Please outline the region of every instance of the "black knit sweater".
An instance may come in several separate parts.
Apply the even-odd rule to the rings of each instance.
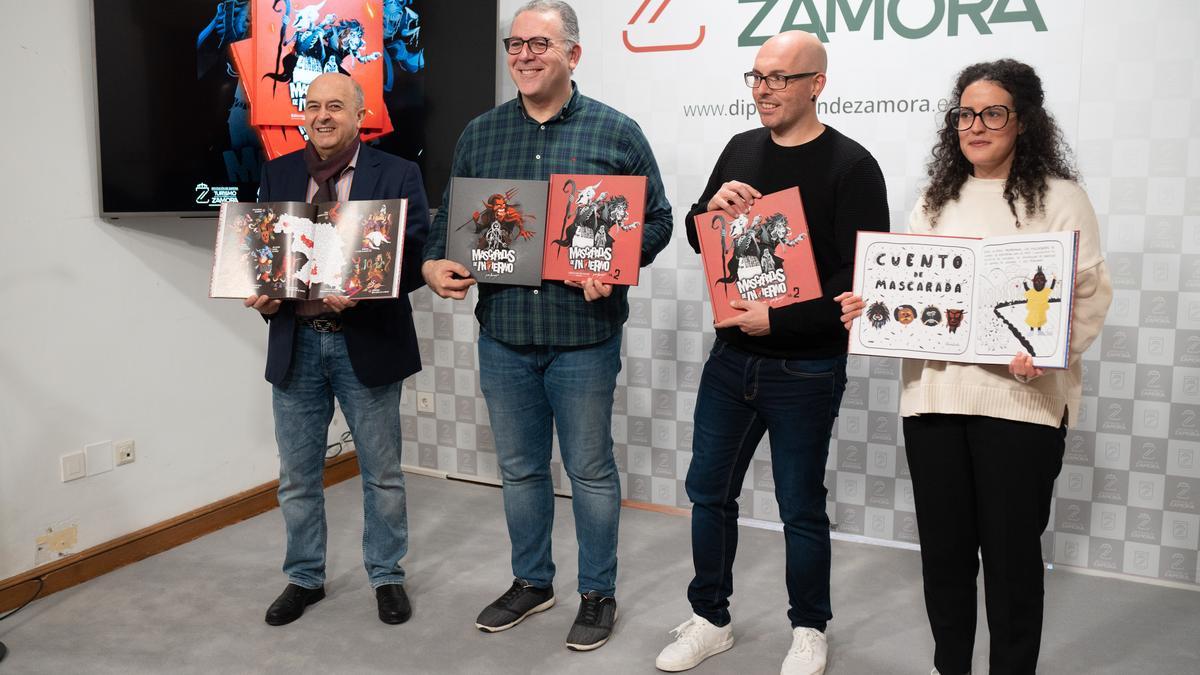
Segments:
[[[840,306],[831,298],[851,288],[857,230],[888,231],[889,216],[884,179],[878,163],[864,147],[828,126],[816,139],[798,146],[784,147],[774,143],[767,128],[760,128],[735,135],[722,151],[702,195],[686,217],[687,238],[693,249],[699,251],[694,217],[707,211],[707,204],[723,183],[734,179],[750,185],[764,195],[795,186],[799,187],[824,297],[770,309],[771,334],[754,338],[733,327],[716,331],[719,338],[745,351],[778,359],[820,359],[846,353],[848,337],[840,319]]]

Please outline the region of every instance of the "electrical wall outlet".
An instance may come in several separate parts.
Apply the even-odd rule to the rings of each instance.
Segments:
[[[114,446],[114,457],[116,465],[120,466],[132,463],[136,460],[136,452],[135,441],[131,439],[117,442]]]
[[[429,413],[435,413],[435,398],[433,394],[429,392],[417,392],[416,397],[416,407],[418,412]]]
[[[81,451],[61,456],[60,460],[61,468],[61,478],[62,482],[66,482],[75,480],[86,477],[86,457],[84,452]]]

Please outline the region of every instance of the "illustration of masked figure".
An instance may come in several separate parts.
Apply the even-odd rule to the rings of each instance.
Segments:
[[[776,267],[775,259],[771,251],[767,250],[764,250],[761,257],[761,268],[763,273],[770,273],[775,271]]]
[[[384,91],[390,92],[393,88],[396,69],[409,73],[416,73],[422,70],[425,64],[424,51],[420,43],[420,17],[411,7],[412,0],[384,0],[383,7],[384,41],[384,51],[387,57],[385,61]]]
[[[280,71],[263,74],[263,78],[289,84],[289,95],[297,110],[304,110],[308,86],[318,76],[328,71],[351,75],[342,64],[349,57],[360,63],[367,63],[382,57],[380,52],[364,53],[366,45],[365,30],[361,22],[354,18],[340,19],[336,14],[330,13],[320,18],[325,1],[296,10],[294,18],[289,18],[292,9],[290,0],[285,0],[281,21],[289,23],[293,30],[292,36],[278,44],[280,50],[289,45],[293,48],[282,60]]]
[[[477,247],[490,250],[508,249],[517,238],[530,239],[536,234],[524,227],[525,221],[534,219],[532,215],[522,213],[519,204],[510,201],[512,194],[503,194],[497,193],[490,196],[484,203],[484,209],[473,213],[470,219],[459,228],[473,224],[478,238]]]
[[[388,236],[390,232],[391,217],[387,212],[387,205],[381,205],[379,212],[369,215],[364,222],[363,239],[363,247],[378,250],[382,243],[392,243]]]
[[[574,231],[570,245],[574,247],[589,247],[602,246],[596,242],[599,223],[597,221],[596,189],[600,183],[585,187],[580,193],[575,202],[576,212],[574,223]],[[606,195],[601,193],[599,199],[603,200]]]
[[[597,191],[602,181],[580,189],[576,194],[574,180],[569,180],[563,190],[574,195],[573,218],[569,207],[564,217],[560,238],[550,242],[560,247],[612,249],[613,243],[613,230],[630,231],[640,226],[639,222],[627,222],[629,215],[629,202],[627,196]],[[566,223],[570,217],[570,225]]]
[[[498,221],[493,221],[486,234],[487,250],[500,250],[508,247],[505,235]]]
[[[216,4],[214,17],[197,35],[197,80],[202,79],[219,67],[227,77],[237,82],[235,86],[227,120],[230,146],[221,152],[226,164],[228,180],[238,183],[246,170],[256,177],[259,172],[259,140],[250,123],[248,98],[243,84],[228,57],[229,44],[244,39],[249,36],[249,0],[225,0]]]
[[[1047,321],[1047,315],[1051,293],[1058,279],[1052,279],[1048,287],[1043,269],[1039,265],[1032,279],[1033,285],[1031,290],[1028,283],[1024,282],[1027,315],[1025,321],[1032,331],[1040,332]]]
[[[727,263],[727,275],[716,283],[729,283],[734,280],[741,281],[751,279],[764,273],[772,272],[782,266],[783,258],[776,253],[778,246],[791,247],[803,240],[805,235],[801,233],[793,238],[789,238],[791,234],[786,216],[781,213],[775,213],[765,218],[759,214],[747,225],[744,216],[740,216],[730,224],[729,239],[732,243],[733,255]]]

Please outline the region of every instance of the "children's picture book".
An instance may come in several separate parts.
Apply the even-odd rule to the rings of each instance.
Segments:
[[[245,298],[254,294],[287,299],[317,299],[335,294],[357,299],[398,298],[406,219],[407,199],[320,203],[284,202],[258,203],[233,202],[222,204],[218,220],[210,292],[213,298]]]
[[[542,261],[546,223],[547,182],[535,181],[451,177],[447,224],[446,257],[463,265],[478,282],[539,287],[542,279]]]
[[[545,280],[580,281],[593,277],[605,283],[632,286],[638,284],[645,211],[646,177],[640,176],[554,174],[550,176],[542,276]]]
[[[759,301],[777,307],[821,297],[822,291],[799,189],[794,187],[758,198],[748,212],[734,219],[723,211],[713,211],[695,216],[695,222],[708,291],[712,304],[716,322],[735,316],[742,311],[729,306],[733,300]]]
[[[257,126],[298,126],[303,124],[307,87],[318,76],[327,72],[339,72],[349,75],[361,85],[366,96],[363,129],[378,130],[384,128],[386,111],[383,100],[383,11],[381,0],[327,0],[310,2],[267,0],[251,0],[253,58],[252,77],[242,77],[251,101],[251,122]]]
[[[985,238],[858,232],[853,290],[865,301],[864,311],[850,331],[850,353],[984,364],[1008,364],[1019,351],[1030,354],[1038,368],[1064,368],[1068,366],[1070,329],[1079,233],[1071,231]]]

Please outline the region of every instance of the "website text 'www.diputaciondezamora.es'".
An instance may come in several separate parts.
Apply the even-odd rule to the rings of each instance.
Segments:
[[[859,99],[838,97],[818,100],[816,104],[818,115],[856,115],[922,113],[945,113],[952,105],[952,101],[944,98],[937,99],[925,98],[889,98]],[[684,117],[735,117],[749,119],[757,115],[757,108],[752,99],[737,99],[727,103],[685,103],[682,107]]]

